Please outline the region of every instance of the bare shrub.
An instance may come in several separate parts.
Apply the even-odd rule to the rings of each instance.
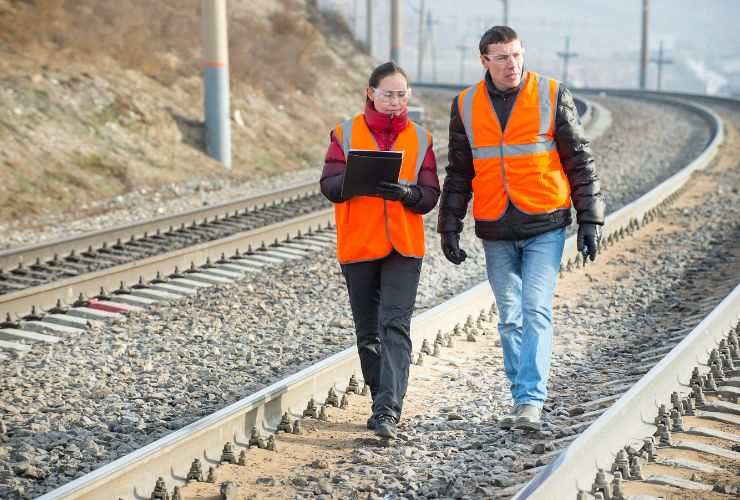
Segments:
[[[335,35],[338,35],[352,37],[352,30],[344,16],[337,10],[333,8],[325,8],[320,10],[320,16],[319,20],[328,33]]]

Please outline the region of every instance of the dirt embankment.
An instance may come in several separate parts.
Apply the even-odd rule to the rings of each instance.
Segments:
[[[362,108],[362,91],[373,62],[350,37],[345,23],[333,13],[307,12],[303,0],[232,0],[228,2],[233,150],[233,170],[227,171],[204,154],[201,69],[199,0],[129,0],[122,2],[91,0],[0,0],[0,223],[27,220],[52,209],[80,216],[93,211],[96,203],[142,187],[155,189],[196,177],[233,184],[274,172],[319,165],[328,140],[328,130],[338,121]]]

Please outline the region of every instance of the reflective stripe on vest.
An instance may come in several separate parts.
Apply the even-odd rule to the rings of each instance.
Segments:
[[[462,92],[458,98],[458,107],[471,148],[476,175],[473,180],[474,203],[473,213],[476,220],[497,220],[503,215],[510,201],[521,211],[532,214],[547,213],[570,206],[570,187],[561,165],[554,138],[554,127],[558,82],[541,76],[533,72],[528,72],[524,82],[515,99],[506,127],[502,130],[484,80]]]
[[[410,257],[422,257],[424,253],[424,230],[422,217],[406,208],[401,202],[384,200],[380,197],[368,196],[357,196],[347,201],[335,204],[335,216],[337,231],[337,258],[343,264],[375,260],[385,257],[394,249],[402,255]],[[407,127],[401,131],[391,149],[404,152],[398,183],[409,185],[416,184],[431,138],[428,131],[409,120]],[[335,135],[342,146],[346,158],[351,149],[379,150],[378,146],[364,119],[364,115],[361,114],[338,125],[335,129]]]

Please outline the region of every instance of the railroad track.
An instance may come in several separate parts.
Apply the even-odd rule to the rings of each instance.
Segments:
[[[310,368],[272,385],[245,399],[145,447],[57,490],[41,498],[110,498],[138,496],[149,496],[154,486],[154,478],[159,475],[166,478],[165,484],[171,484],[172,479],[184,479],[193,467],[195,457],[207,464],[232,460],[226,442],[245,450],[252,444],[259,446],[260,437],[266,441],[265,433],[277,430],[286,413],[291,429],[302,415],[309,399],[323,400],[326,394],[327,404],[334,404],[334,397],[329,394],[330,388],[339,396],[348,394],[350,376],[360,372],[354,348],[350,348]],[[702,155],[688,167],[635,202],[610,215],[607,224],[606,245],[614,244],[652,218],[684,186],[692,172],[705,166],[715,154],[722,137],[721,126],[717,125],[713,141]],[[461,318],[479,316],[485,310],[484,319],[492,299],[488,285],[484,283],[446,303],[415,317],[412,323],[414,346],[433,345],[443,330],[452,334],[472,328],[471,323],[461,328]],[[576,253],[574,241],[572,237],[566,244],[563,271],[583,265]],[[707,113],[716,124],[720,123],[715,114]],[[337,396],[337,403],[341,404],[341,398]]]
[[[556,491],[563,498],[584,499],[588,498],[621,499],[634,495],[670,495],[682,490],[698,499],[702,493],[711,492],[718,479],[729,481],[730,490],[714,489],[718,493],[737,493],[737,484],[733,484],[740,464],[740,405],[736,404],[740,389],[740,347],[737,342],[740,331],[740,284],[687,335],[681,331],[669,332],[640,345],[641,352],[633,361],[651,369],[627,390],[617,390],[613,396],[585,402],[573,408],[571,417],[580,414],[571,428],[584,431],[574,440],[566,436],[565,442],[573,441],[564,451],[556,450],[545,455],[553,459],[514,498],[547,499]]]
[[[262,267],[268,263],[304,255],[313,248],[324,247],[312,232],[331,228],[333,213],[331,206],[318,191],[317,183],[312,181],[250,197],[173,215],[51,242],[7,250],[0,253],[0,349],[23,351],[28,349],[26,342],[57,342],[60,335],[84,328],[90,320],[105,320],[112,313],[124,312],[188,294],[204,284],[222,284]],[[579,105],[586,124],[591,120],[593,104],[581,98]]]
[[[39,312],[56,307],[58,301],[75,302],[81,295],[96,296],[101,287],[115,289],[122,282],[133,285],[141,278],[146,281],[156,278],[156,271],[165,276],[193,265],[201,266],[209,259],[218,260],[222,253],[232,254],[236,248],[248,253],[250,247],[258,248],[319,226],[324,226],[331,220],[329,203],[318,192],[317,183],[307,183],[259,196],[118,228],[87,234],[61,241],[14,249],[0,253],[0,268],[13,270],[0,273],[0,315],[27,314],[34,306]]]
[[[160,218],[80,235],[56,241],[10,249],[0,252],[0,319],[4,318],[3,327],[18,330],[23,316],[37,322],[49,309],[55,315],[69,310],[66,304],[84,304],[89,296],[107,300],[111,291],[124,291],[133,286],[172,274],[179,275],[180,271],[209,264],[235,248],[250,255],[252,248],[265,250],[267,244],[276,245],[280,241],[328,224],[330,219],[325,213],[330,205],[318,191],[317,182],[311,181],[249,197]],[[598,106],[580,97],[577,102],[585,127],[589,123]],[[222,245],[208,243],[228,239],[232,244]],[[437,155],[444,154],[443,148],[437,148]],[[284,223],[295,218],[295,224]]]
[[[688,329],[678,325],[636,345],[631,357],[637,368],[647,372],[643,376],[611,381],[623,386],[608,397],[587,401],[572,409],[570,417],[575,416],[581,431],[576,437],[565,438],[568,447],[549,452],[550,464],[542,467],[525,487],[517,486],[516,499],[547,499],[555,491],[564,498],[584,499],[669,498],[727,498],[740,493],[736,479],[740,462],[740,388],[738,336],[740,332],[740,285],[737,273],[718,278],[711,292],[693,297],[694,317],[704,318],[694,329]],[[595,89],[587,92],[626,96],[631,93]],[[740,102],[727,99],[723,101],[736,113],[740,110]],[[716,104],[724,100],[704,97],[694,97],[699,102]],[[692,97],[684,94],[675,94],[682,99]]]

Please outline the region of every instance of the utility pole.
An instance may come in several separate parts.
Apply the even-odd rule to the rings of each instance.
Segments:
[[[352,15],[352,29],[354,37],[357,41],[359,38],[358,17],[358,0],[353,0]]]
[[[201,23],[203,54],[204,104],[206,137],[206,147],[208,155],[221,163],[227,168],[231,167],[230,91],[229,84],[229,69],[226,0],[201,0]]]
[[[417,62],[417,66],[416,81],[422,81],[422,75],[424,52],[424,32],[425,4],[425,0],[420,0],[419,18],[418,29],[418,45]]]
[[[504,26],[508,26],[509,12],[509,5],[508,0],[501,0],[503,5],[503,24]]]
[[[456,47],[460,52],[460,79],[459,83],[464,85],[465,81],[464,75],[465,71],[465,56],[467,49],[467,45],[461,44]]]
[[[642,30],[641,45],[640,64],[639,83],[640,89],[646,89],[646,77],[648,60],[649,22],[649,0],[643,0],[642,15]]]
[[[401,9],[400,0],[391,0],[391,26],[390,55],[390,59],[397,64],[400,64],[401,33]]]
[[[437,64],[436,43],[434,37],[433,26],[439,22],[437,21],[433,21],[432,17],[431,8],[427,13],[427,21],[426,40],[430,47],[430,51],[432,63],[432,82],[435,83],[437,82]]]
[[[373,17],[372,0],[366,0],[366,40],[367,50],[368,54],[372,56],[373,50],[372,52],[373,39],[372,35],[373,25]]]
[[[663,56],[664,52],[663,48],[663,41],[661,40],[659,44],[659,53],[657,58],[653,58],[649,61],[656,63],[658,67],[657,82],[657,90],[660,91],[662,87],[662,69],[664,64],[673,64],[672,59],[665,59]]]
[[[563,76],[562,80],[563,84],[567,86],[568,80],[568,70],[569,60],[572,58],[577,58],[578,54],[570,51],[570,36],[566,36],[565,43],[565,52],[558,52],[557,55],[564,60],[563,72]]]

